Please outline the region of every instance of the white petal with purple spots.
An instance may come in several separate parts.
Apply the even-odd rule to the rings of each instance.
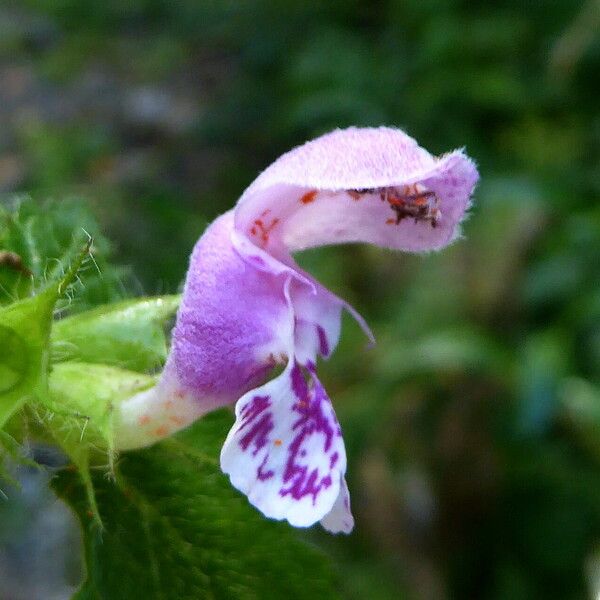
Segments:
[[[339,424],[328,396],[315,374],[311,363],[305,369],[294,362],[277,378],[243,396],[236,405],[236,422],[229,434],[221,453],[221,468],[229,475],[233,485],[248,496],[250,502],[270,518],[285,519],[295,526],[310,526],[324,517],[330,512],[340,494],[340,488],[346,468],[346,455]]]

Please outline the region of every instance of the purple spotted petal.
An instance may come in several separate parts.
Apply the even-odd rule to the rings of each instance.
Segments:
[[[440,248],[450,242],[456,235],[478,177],[474,164],[460,149],[440,158],[432,156],[401,130],[381,127],[337,130],[294,149],[282,156],[262,173],[244,193],[235,210],[236,229],[243,233],[256,244],[276,254],[285,249],[292,251],[328,244],[351,242],[366,242],[386,247],[411,251],[422,251]]]
[[[278,520],[287,519],[292,525],[304,527],[311,525],[323,518],[330,512],[339,496],[341,484],[346,467],[346,455],[339,424],[328,396],[317,378],[311,365],[305,370],[296,363],[291,363],[280,376],[243,396],[236,405],[236,421],[221,452],[221,467],[230,478],[233,485],[248,496],[250,502],[267,516]]]

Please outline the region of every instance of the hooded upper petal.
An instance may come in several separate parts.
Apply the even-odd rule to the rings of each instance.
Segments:
[[[260,174],[241,197],[235,210],[236,229],[260,246],[276,254],[285,250],[293,251],[321,245],[350,242],[366,242],[385,247],[413,251],[437,249],[449,243],[457,234],[457,228],[465,212],[478,177],[474,163],[459,149],[438,159],[418,145],[416,141],[398,129],[381,128],[352,128],[334,131],[287,152]]]

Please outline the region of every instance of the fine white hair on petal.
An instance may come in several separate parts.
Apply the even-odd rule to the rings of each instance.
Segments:
[[[276,183],[286,183],[290,185],[309,186],[324,190],[357,189],[365,187],[381,187],[399,177],[428,172],[435,166],[436,158],[400,129],[387,127],[366,128],[350,127],[332,131],[295,148],[282,155],[257,177],[241,198],[240,203],[254,191],[267,189]]]
[[[331,132],[294,149],[282,156],[266,169],[244,192],[235,209],[235,227],[255,244],[278,254],[285,250],[290,252],[327,244],[365,242],[385,247],[416,252],[442,248],[456,237],[457,228],[467,209],[478,175],[474,164],[460,149],[438,158],[419,146],[416,141],[397,128],[375,128],[352,128]],[[431,206],[425,218],[404,218],[387,200],[391,190],[400,198],[415,197],[416,188],[410,186],[420,186],[422,198],[430,198]]]

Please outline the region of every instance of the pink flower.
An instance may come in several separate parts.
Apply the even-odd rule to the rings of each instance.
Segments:
[[[352,128],[335,131],[291,150],[266,169],[243,194],[235,208],[218,218],[205,232],[193,251],[182,300],[172,338],[172,350],[157,387],[136,396],[123,405],[117,432],[117,446],[125,448],[148,444],[188,424],[206,412],[236,402],[236,420],[221,451],[221,467],[231,480],[267,518],[285,519],[295,526],[309,526],[318,521],[330,532],[351,532],[353,521],[345,478],[346,456],[341,430],[330,400],[316,373],[317,357],[329,358],[339,340],[342,309],[348,309],[371,337],[368,327],[354,310],[299,268],[291,256],[294,251],[326,244],[361,242],[413,252],[442,248],[456,238],[478,176],[475,165],[460,149],[436,159],[400,130],[387,128]],[[286,365],[281,374],[266,383],[260,384],[275,364]]]

